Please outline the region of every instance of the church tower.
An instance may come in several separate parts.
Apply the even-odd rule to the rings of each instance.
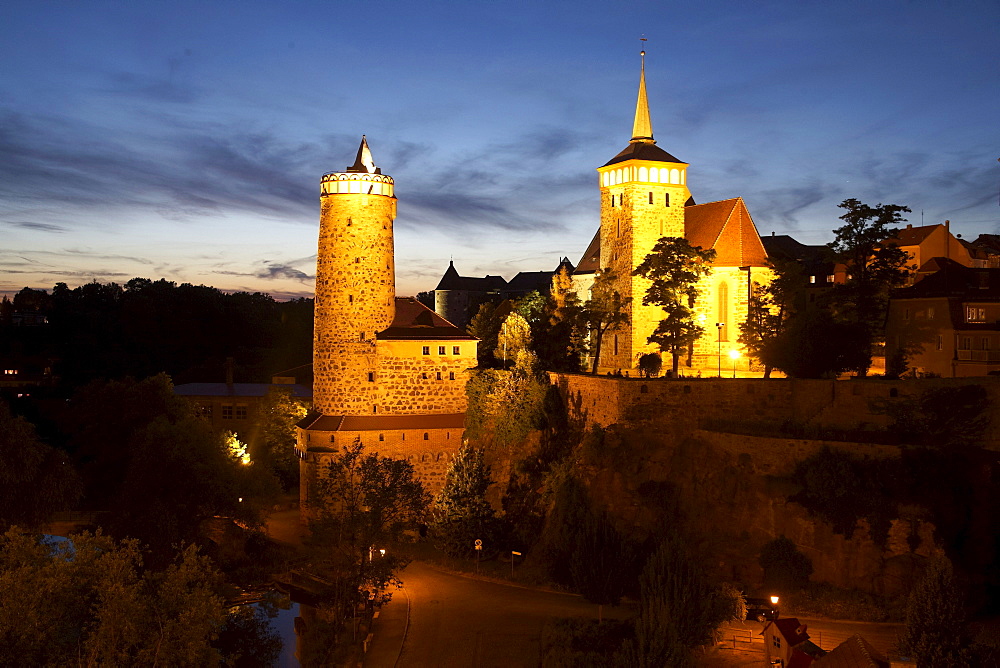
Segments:
[[[314,328],[314,409],[325,415],[370,415],[378,413],[376,334],[392,324],[395,309],[393,222],[396,216],[396,202],[393,179],[375,166],[366,140],[363,135],[355,162],[344,171],[327,173],[321,179],[321,207],[316,276]]]
[[[660,237],[685,237],[685,207],[691,199],[686,177],[688,165],[657,146],[653,136],[646,93],[644,66],[645,51],[641,51],[642,64],[632,137],[627,147],[598,169],[601,204],[600,249],[601,269],[612,268],[617,276],[618,292],[624,298],[631,298],[630,310],[631,324],[609,331],[603,342],[599,367],[601,371],[634,368],[639,355],[659,349],[645,340],[663,317],[661,307],[643,305],[642,300],[650,283],[646,278],[632,276],[632,271],[647,257]]]

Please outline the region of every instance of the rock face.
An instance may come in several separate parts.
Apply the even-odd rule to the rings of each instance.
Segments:
[[[825,447],[873,460],[899,456],[898,446],[734,434],[700,427],[718,416],[773,423],[780,417],[812,417],[841,426],[875,420],[863,398],[888,394],[893,387],[878,383],[860,385],[820,381],[798,385],[790,381],[693,381],[647,382],[625,379],[553,376],[554,384],[560,388],[570,414],[580,425],[598,424],[606,428],[605,452],[581,449],[575,453],[578,473],[588,484],[594,500],[634,527],[639,534],[654,534],[664,520],[649,490],[662,489],[679,504],[682,517],[703,540],[719,576],[748,583],[758,583],[763,575],[757,561],[762,545],[784,534],[814,563],[813,580],[888,596],[904,595],[923,559],[942,551],[935,539],[933,525],[899,508],[884,543],[874,541],[866,521],[860,520],[850,539],[791,499],[801,488],[794,479],[795,465]]]

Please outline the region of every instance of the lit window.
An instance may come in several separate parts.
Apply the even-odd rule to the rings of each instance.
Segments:
[[[430,353],[430,347],[428,346],[423,346],[422,349],[422,354],[425,355],[429,355]]]
[[[815,275],[811,275],[809,278],[809,282],[812,284],[815,284],[816,280],[816,279]]]
[[[239,420],[243,420],[247,419],[248,415],[247,405],[235,405],[235,419]]]
[[[827,275],[826,280],[826,282],[831,283],[833,283],[835,279],[835,276],[833,275]]]
[[[934,319],[935,317],[935,311],[934,307],[928,307],[927,312],[927,319]]]
[[[4,372],[5,375],[17,375],[18,371],[19,370],[13,369],[5,369]]]
[[[233,419],[233,406],[225,403],[222,407],[222,420],[229,420]]]
[[[966,307],[966,322],[986,322],[986,315],[985,308],[981,308],[969,306]]]
[[[452,354],[455,355],[459,355],[460,353],[460,346],[453,346],[452,350]]]
[[[446,353],[446,346],[439,346],[438,349],[438,355],[445,355]]]

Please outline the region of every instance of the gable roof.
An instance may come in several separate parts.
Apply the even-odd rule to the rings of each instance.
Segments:
[[[716,250],[715,266],[767,266],[767,255],[756,228],[741,197],[685,207],[685,236],[693,246]]]
[[[801,623],[797,618],[793,617],[775,619],[768,623],[774,625],[785,639],[789,646],[795,646],[808,640],[810,637],[806,631],[806,625]]]
[[[603,166],[607,166],[629,160],[641,160],[682,164],[688,164],[678,159],[653,143],[649,142],[636,141],[631,143]]]
[[[600,269],[600,230],[599,226],[595,234],[576,267],[574,274],[583,274],[594,273]]]
[[[824,656],[815,661],[813,667],[818,668],[890,668],[890,662],[876,650],[861,636],[856,634],[843,642]]]
[[[433,339],[456,340],[477,340],[412,297],[395,297],[395,316],[390,326],[375,336],[379,340],[424,340]]]
[[[520,272],[508,282],[505,291],[510,292],[522,292],[527,293],[535,290],[546,294],[550,291],[552,278],[554,272],[548,271],[537,271],[535,272]]]
[[[934,225],[920,226],[915,227],[911,225],[899,229],[897,234],[892,238],[887,240],[895,243],[900,246],[913,246],[921,243],[935,231],[939,228],[945,227],[939,223]]]

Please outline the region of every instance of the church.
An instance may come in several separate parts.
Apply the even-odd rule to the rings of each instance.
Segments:
[[[745,203],[740,197],[697,205],[689,190],[688,165],[655,144],[647,100],[644,62],[645,52],[641,52],[642,62],[632,138],[622,151],[597,169],[600,198],[600,227],[574,271],[573,286],[581,300],[586,300],[596,272],[609,267],[617,274],[617,293],[629,299],[630,323],[609,331],[604,338],[598,368],[600,373],[635,369],[639,356],[659,349],[646,341],[664,315],[660,306],[641,304],[651,281],[633,274],[661,237],[684,237],[694,246],[717,251],[711,273],[700,280],[695,308],[698,320],[705,332],[682,361],[682,369],[715,370],[721,356],[726,356],[726,368],[732,368],[729,351],[741,351],[739,325],[747,320],[748,300],[753,283],[767,285],[771,279],[766,252]],[[740,360],[741,366],[746,369],[747,359]]]

